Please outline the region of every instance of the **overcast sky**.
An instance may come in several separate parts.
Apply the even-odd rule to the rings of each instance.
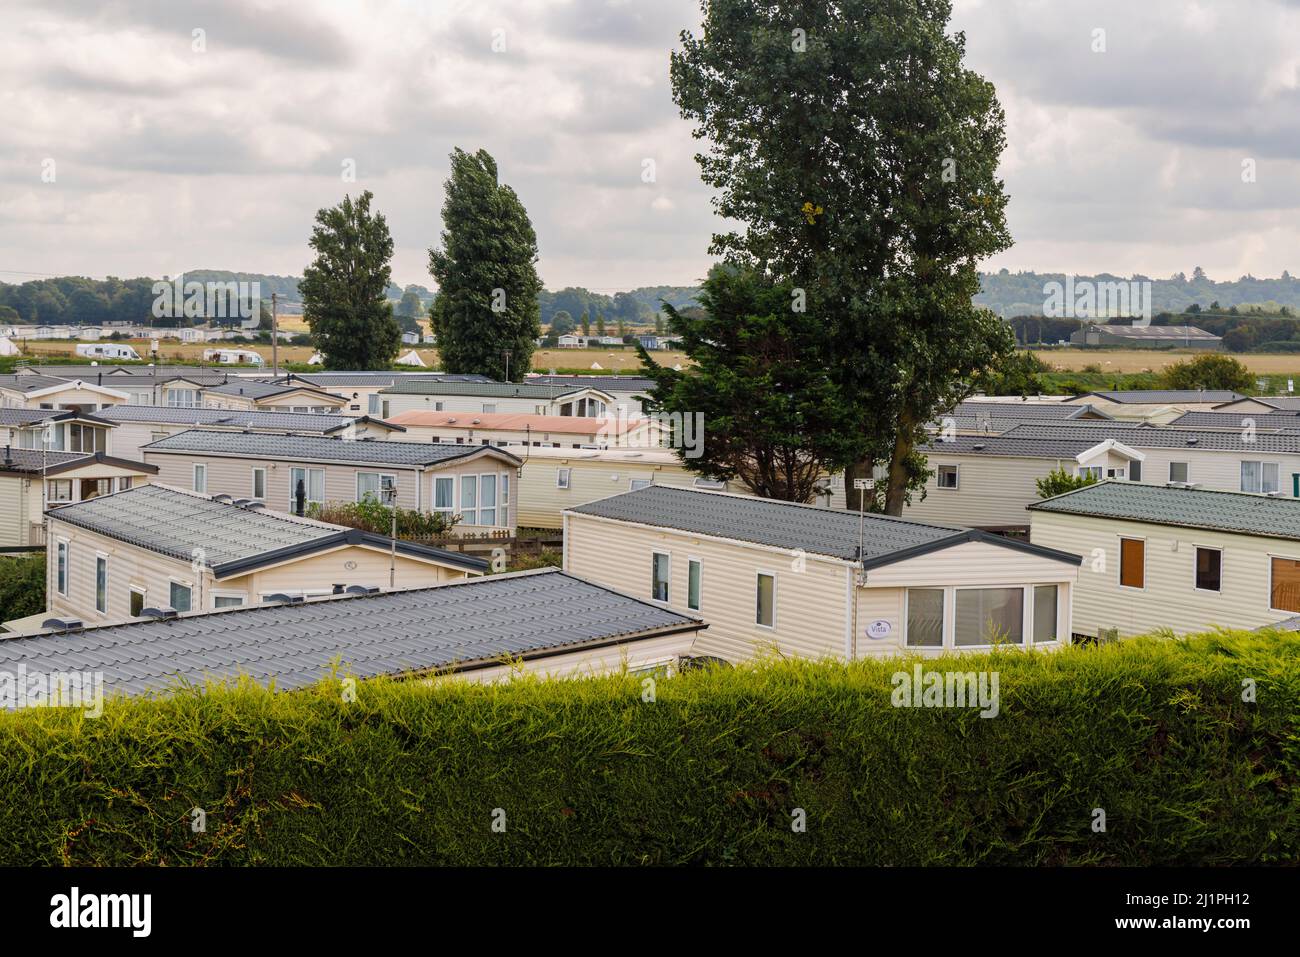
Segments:
[[[697,146],[671,100],[667,59],[681,29],[698,23],[697,0],[108,0],[2,0],[0,43],[0,280],[12,282],[48,275],[171,275],[191,267],[298,275],[310,257],[306,241],[317,209],[368,187],[394,232],[394,281],[430,285],[426,249],[437,242],[448,153],[453,146],[488,149],[529,210],[540,240],[542,281],[551,289],[574,284],[606,292],[643,285],[695,283],[704,273],[714,217],[692,157]],[[1165,276],[1201,265],[1216,279],[1300,272],[1300,0],[957,0],[954,26],[968,34],[969,64],[994,82],[1007,113],[1009,147],[1003,158],[1015,246],[988,267]],[[656,182],[641,181],[645,158],[656,160]],[[1255,182],[1242,182],[1244,160],[1254,160]],[[1105,53],[1092,52],[1098,28],[1105,30]],[[356,183],[341,180],[348,160],[355,161]],[[197,28],[207,49],[194,51]]]

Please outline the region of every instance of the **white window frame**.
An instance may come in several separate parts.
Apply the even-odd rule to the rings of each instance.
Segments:
[[[936,474],[935,478],[937,490],[960,490],[960,465],[944,464],[940,464],[936,466]],[[953,485],[943,485],[939,478],[944,474],[945,469],[951,470],[953,481]]]
[[[237,607],[235,606],[218,606],[217,601],[222,598],[237,598],[241,606],[247,606],[248,602],[248,593],[245,591],[221,590],[214,590],[210,592],[211,606],[211,610],[222,610],[229,607]]]
[[[671,553],[656,550],[652,550],[651,557],[651,579],[650,600],[658,604],[667,605],[671,602],[672,582],[672,558]],[[661,599],[656,596],[655,589],[658,582],[656,575],[658,558],[664,558],[666,563],[665,590],[665,597]]]
[[[265,501],[266,497],[267,481],[267,471],[266,467],[255,467],[251,468],[251,480],[250,497],[256,501]],[[258,476],[260,472],[262,489],[261,494],[258,494]]]
[[[693,611],[701,611],[703,598],[703,560],[697,556],[687,555],[686,604],[687,609]],[[692,606],[691,601],[691,573],[692,567],[698,568],[697,602]]]
[[[69,539],[65,538],[56,538],[55,571],[56,589],[57,593],[65,597],[69,595],[70,571],[70,559],[71,555]],[[59,555],[61,551],[63,558],[62,570],[59,567]]]
[[[1032,584],[1026,583],[1017,584],[989,584],[952,587],[952,617],[950,626],[945,623],[946,630],[945,639],[951,642],[949,646],[953,651],[982,650],[1004,647],[1025,648],[1032,642],[1027,642],[1027,638],[1031,639],[1032,635],[1027,632],[1026,625],[1032,628]],[[956,641],[957,607],[957,592],[965,591],[1006,590],[1017,589],[1021,591],[1022,622],[1020,642],[1008,642],[995,645],[991,643],[958,645]]]
[[[129,615],[131,607],[130,595],[137,594],[141,596],[141,611],[143,612],[144,608],[148,607],[148,601],[147,597],[148,591],[146,586],[141,585],[134,583],[128,583],[128,606],[127,610]]]
[[[192,490],[203,494],[207,494],[207,467],[206,463],[194,463],[192,466]],[[199,481],[200,469],[203,477],[201,488]]]
[[[556,488],[567,490],[571,488],[571,468],[557,468],[556,479]]]
[[[458,475],[434,475],[431,489],[430,512],[450,516],[456,514]],[[437,492],[439,482],[449,482],[451,486],[450,504],[446,506],[439,506]]]
[[[1146,592],[1146,560],[1148,540],[1145,536],[1127,535],[1116,535],[1117,548],[1116,575],[1116,586],[1124,591],[1133,591]],[[1143,545],[1143,566],[1142,570],[1143,586],[1139,588],[1122,584],[1123,554],[1122,544],[1124,540],[1141,541]]]
[[[499,527],[500,479],[499,473],[478,473],[477,478],[477,487],[476,496],[479,525],[485,527]],[[484,490],[485,484],[484,479],[489,477],[494,478],[493,491],[493,500],[491,506],[484,506]],[[489,509],[493,512],[493,520],[490,524],[483,521],[483,512]]]
[[[1272,607],[1273,579],[1273,572],[1272,563],[1274,559],[1295,562],[1300,562],[1300,557],[1291,556],[1272,553],[1267,553],[1268,563],[1268,585],[1267,602],[1269,607],[1269,611],[1292,616],[1300,614],[1300,612],[1276,608]]]
[[[634,491],[654,485],[653,478],[645,479],[632,477],[629,481],[629,490]]]
[[[96,552],[94,570],[94,604],[96,613],[106,616],[109,602],[109,554],[101,552]],[[101,564],[103,569],[103,587],[101,592],[99,575]],[[103,603],[101,607],[101,596]]]
[[[1190,484],[1190,461],[1169,461],[1168,482],[1176,484]],[[1182,480],[1173,478],[1173,469],[1175,465],[1183,465],[1185,476]]]
[[[1029,613],[1028,626],[1025,630],[1025,641],[1022,647],[1031,648],[1055,645],[1063,643],[1062,615],[1064,602],[1062,600],[1062,587],[1061,583],[1045,582],[1030,582],[1025,585],[1027,592],[1027,604]],[[1037,588],[1050,588],[1055,591],[1055,619],[1052,630],[1054,637],[1050,641],[1037,642],[1035,635],[1038,611],[1036,597]]]
[[[1079,465],[1076,470],[1076,476],[1079,478],[1086,478],[1090,476],[1094,476],[1098,482],[1104,478],[1104,466],[1085,466]]]
[[[1195,592],[1206,594],[1222,595],[1223,591],[1225,551],[1222,547],[1196,544],[1192,542],[1192,585]],[[1197,558],[1200,550],[1217,552],[1219,556],[1219,590],[1203,588],[1197,585]],[[1270,563],[1270,578],[1271,576],[1271,561]]]
[[[1239,460],[1239,491],[1251,494],[1277,494],[1280,490],[1280,470],[1278,463],[1265,460]],[[1247,465],[1254,465],[1258,467],[1259,489],[1244,489],[1245,479],[1244,470]],[[1274,489],[1266,489],[1265,473],[1270,466],[1273,471],[1273,479]]]
[[[382,504],[388,504],[385,500],[384,494],[385,490],[385,479],[391,480],[390,487],[394,494],[392,503],[396,505],[397,474],[364,470],[357,470],[354,477],[355,502],[359,503],[363,500],[360,488],[360,479],[362,475],[372,475],[377,477],[379,484],[379,494],[378,501]]]
[[[289,479],[288,501],[291,514],[296,505],[294,472],[300,470],[305,473],[304,480],[305,493],[304,506],[305,510],[314,504],[324,504],[328,494],[326,490],[327,475],[326,469],[322,468],[291,466],[288,471]],[[311,497],[311,472],[321,472],[321,489],[322,499],[316,500]]]
[[[942,586],[915,585],[917,586],[903,586],[902,637],[902,648],[924,651],[941,651],[948,648],[948,641],[950,621],[949,607],[950,601],[949,588]],[[938,646],[928,645],[911,645],[909,641],[910,635],[910,590],[938,590],[941,594],[941,641]]]
[[[754,623],[755,627],[770,631],[776,631],[779,624],[777,607],[778,593],[778,576],[774,570],[758,569],[755,573],[754,583],[755,587],[754,595],[755,601],[754,609],[755,619]],[[759,582],[762,577],[770,577],[772,581],[772,621],[771,625],[760,623],[759,618]]]
[[[173,585],[188,589],[190,595],[189,608],[190,612],[194,610],[194,583],[176,578],[169,577],[168,580],[169,587],[168,592],[168,598],[169,606],[175,608],[174,601],[171,591]],[[185,613],[183,610],[177,609],[180,613]]]

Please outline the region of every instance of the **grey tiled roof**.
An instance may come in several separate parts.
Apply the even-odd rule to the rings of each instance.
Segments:
[[[423,443],[362,439],[356,440],[300,435],[199,430],[195,429],[175,434],[144,446],[143,452],[193,452],[288,461],[356,462],[393,465],[419,466],[435,464],[485,451],[505,455],[516,462],[515,457],[501,449],[491,446],[438,443]]]
[[[528,376],[524,380],[526,384],[555,385],[573,389],[593,388],[603,391],[630,392],[651,392],[655,387],[654,380],[643,376],[536,375]]]
[[[92,460],[93,456],[86,453],[48,451],[43,454],[41,450],[35,450],[15,448],[0,449],[0,472],[40,473],[43,468],[52,468],[82,459]]]
[[[206,391],[223,395],[242,396],[256,400],[268,398],[302,389],[334,398],[343,398],[339,396],[334,396],[306,383],[279,383],[250,380],[233,380],[227,383],[207,387]]]
[[[990,435],[956,435],[949,439],[935,438],[917,449],[923,454],[940,456],[944,454],[977,455],[995,457],[1036,458],[1052,459],[1065,458],[1073,459],[1081,453],[1103,441],[1109,436],[1057,436],[1049,438],[1010,438],[1010,432]],[[1017,425],[1011,432],[1019,431]]]
[[[145,422],[165,424],[238,426],[263,429],[277,429],[287,431],[324,432],[343,427],[355,420],[348,416],[324,413],[292,413],[211,409],[194,409],[128,405],[124,404],[107,408],[95,413],[99,417],[115,422]]]
[[[1187,412],[1167,424],[1172,426],[1223,429],[1243,429],[1247,420],[1252,421],[1257,429],[1281,429],[1300,430],[1300,414],[1295,413],[1227,412],[1212,412],[1193,411]]]
[[[420,373],[386,372],[376,371],[372,372],[344,372],[294,373],[282,377],[281,381],[303,382],[325,388],[387,386],[400,379],[410,377],[431,381],[492,382],[490,378],[477,374]]]
[[[131,377],[143,377],[165,381],[180,377],[206,382],[219,383],[227,377],[228,371],[208,367],[188,366],[152,366],[141,364],[124,366],[116,365],[49,365],[28,367],[43,374],[61,378],[95,381],[101,374],[104,379],[103,385],[110,385],[113,379],[129,382],[129,377],[121,373],[129,373]]]
[[[295,545],[300,545],[336,535],[340,528],[300,521],[290,516],[248,509],[154,483],[78,503],[52,508],[49,513],[54,518],[127,543],[176,558],[190,560],[194,549],[203,548],[207,564],[214,566]]]
[[[65,386],[71,381],[75,381],[71,377],[67,379],[44,375],[30,374],[5,374],[0,376],[0,388],[23,392],[27,392],[57,386]]]
[[[48,510],[51,517],[122,542],[185,561],[194,560],[196,549],[202,549],[202,559],[218,578],[237,572],[243,573],[265,563],[256,559],[280,560],[343,544],[389,544],[389,539],[334,525],[307,521],[286,514],[242,507],[197,493],[151,484]],[[475,570],[486,570],[486,563],[455,553],[399,541],[398,552],[428,557]]]
[[[1261,536],[1291,539],[1300,538],[1300,499],[1204,489],[1108,481],[1028,505],[1031,511],[1063,513],[1211,530],[1236,532]]]
[[[1300,396],[1294,395],[1285,395],[1281,396],[1258,396],[1250,397],[1257,401],[1269,404],[1280,411],[1295,412],[1300,412]]]
[[[571,392],[594,387],[585,385],[571,386],[567,384],[546,384],[483,382],[441,382],[404,378],[382,391],[395,394],[419,394],[497,398],[553,399]]]
[[[656,485],[574,507],[573,512],[681,530],[851,560],[855,559],[859,536],[859,521],[856,513],[743,496],[735,496]],[[869,558],[953,537],[960,529],[868,514],[865,519],[863,538],[865,556]]]
[[[860,534],[858,513],[776,500],[657,485],[653,485],[571,508],[570,512],[767,546],[855,561],[861,540],[863,565],[868,568],[967,541],[981,541],[1078,564],[1078,557],[974,530],[875,514],[863,515]]]
[[[179,680],[193,684],[245,675],[285,691],[305,687],[330,674],[337,659],[341,672],[363,678],[449,668],[515,656],[703,628],[701,621],[554,570],[478,578],[427,588],[184,615],[169,621],[144,621],[94,628],[71,634],[43,634],[0,641],[0,667],[12,670],[22,663],[29,672],[103,671],[106,694],[136,695],[173,688]]]
[[[1233,391],[1225,390],[1124,390],[1120,391],[1094,391],[1078,397],[1072,403],[1077,404],[1091,397],[1099,397],[1112,402],[1130,404],[1163,404],[1227,402],[1246,397]]]
[[[1088,405],[1069,404],[1062,402],[1017,402],[967,401],[959,404],[953,412],[957,415],[970,415],[997,418],[1003,417],[1025,419],[1071,420],[1090,415],[1099,416],[1103,421],[1112,417]]]
[[[1091,437],[1093,444],[1111,438],[1135,448],[1197,448],[1215,451],[1300,453],[1300,432],[1286,433],[1259,431],[1249,434],[1243,429],[1192,429],[1157,427],[1142,425],[1126,427],[1109,424],[1099,425],[1070,422],[1046,425],[1022,424],[1002,435],[1006,439],[1023,439],[1033,441],[1054,441],[1075,437]]]
[[[40,422],[58,415],[63,415],[65,410],[11,408],[0,408],[0,425],[7,426],[25,426]]]

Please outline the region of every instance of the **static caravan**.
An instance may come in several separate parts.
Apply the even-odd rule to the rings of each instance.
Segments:
[[[241,674],[278,691],[300,690],[339,673],[364,679],[381,676],[424,680],[489,682],[508,681],[523,673],[564,679],[628,670],[671,668],[692,656],[697,637],[707,627],[698,617],[679,613],[550,568],[537,571],[479,577],[427,587],[274,602],[171,615],[157,609],[152,616],[124,623],[102,625],[51,618],[35,630],[0,643],[0,668],[48,674],[67,668],[69,636],[74,634],[78,667],[101,674],[105,696],[158,694],[183,682],[202,691],[209,679],[232,679]]]
[[[565,512],[564,568],[660,605],[700,616],[711,627],[695,644],[699,652],[738,662],[766,654],[815,659],[852,659],[914,653],[926,656],[1004,646],[1052,650],[1070,642],[1071,598],[1081,559],[1077,555],[981,532],[878,515],[866,515],[725,493],[652,486],[571,508]]]
[[[371,496],[395,502],[399,507],[459,517],[457,533],[512,533],[516,525],[515,497],[520,460],[505,450],[493,447],[419,443],[307,435],[205,430],[194,429],[158,440],[142,448],[143,460],[158,467],[161,483],[209,494],[223,493],[264,502],[271,508],[300,514],[314,505],[360,502]]]
[[[518,490],[519,525],[533,528],[562,528],[564,510],[615,494],[652,485],[724,491],[745,495],[750,494],[742,483],[707,478],[686,469],[674,451],[667,449],[628,450],[624,449],[574,449],[539,447],[520,448],[508,447],[522,459]]]
[[[1180,634],[1223,628],[1252,629],[1280,622],[1300,614],[1300,500],[1213,490],[1107,481],[1030,505],[1032,543],[1073,552],[1084,559],[1075,590],[1074,633],[1091,637],[1113,629],[1123,636],[1168,629]]]
[[[421,587],[487,572],[486,561],[456,553],[272,511],[254,503],[234,504],[228,496],[209,496],[159,485],[148,485],[49,510],[47,612],[95,623],[141,616],[143,608],[167,606],[179,612],[256,604],[280,596],[313,597],[332,594],[336,588]]]
[[[81,343],[75,346],[75,355],[93,359],[105,359],[119,361],[140,361],[141,357],[132,346],[124,344],[108,342],[97,342],[93,343]]]

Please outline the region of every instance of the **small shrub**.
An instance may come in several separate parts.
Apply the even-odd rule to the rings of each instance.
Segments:
[[[377,501],[368,495],[362,502],[330,502],[308,506],[308,516],[316,520],[385,535],[391,535],[394,509]],[[442,513],[425,512],[397,507],[397,538],[434,537],[447,534],[460,520],[459,514],[448,517]]]

